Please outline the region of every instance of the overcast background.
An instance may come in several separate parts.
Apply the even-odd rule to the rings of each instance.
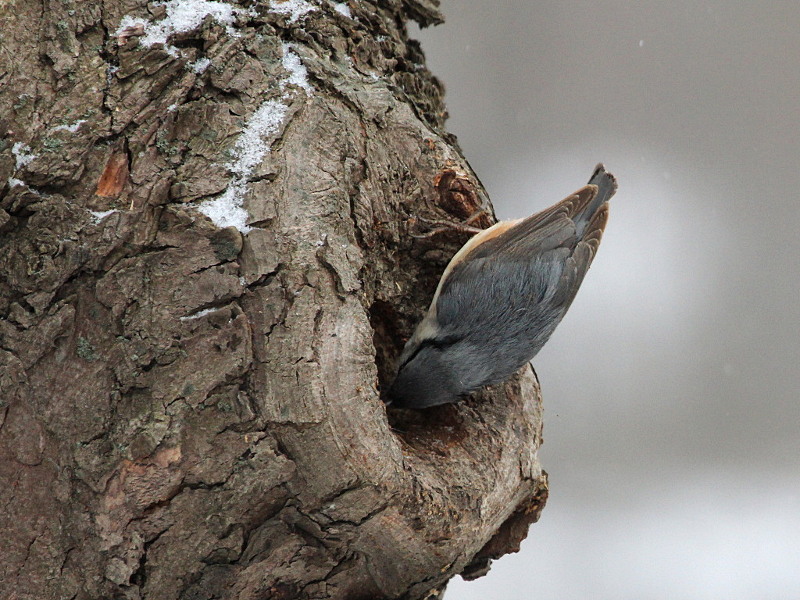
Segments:
[[[599,160],[618,177],[620,187],[600,251],[566,319],[534,363],[542,385],[545,404],[545,444],[540,454],[551,482],[551,498],[520,553],[498,560],[487,577],[471,583],[453,580],[446,600],[631,599],[795,599],[800,591],[800,225],[800,3],[611,1],[559,2],[443,0],[447,24],[419,32],[431,70],[446,83],[451,129],[489,193],[501,218],[523,217],[546,207],[583,185]]]

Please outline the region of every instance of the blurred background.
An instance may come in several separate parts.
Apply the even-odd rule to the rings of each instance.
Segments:
[[[496,561],[489,575],[475,582],[452,581],[446,600],[497,599],[790,599],[800,595],[800,197],[800,3],[614,1],[561,2],[443,0],[446,25],[411,33],[422,41],[430,69],[446,84],[451,129],[491,196],[500,218],[524,217],[551,204],[583,185],[601,160],[620,182],[601,249],[568,316],[533,363],[541,381],[545,405],[545,442],[540,455],[550,477],[551,495],[539,523],[533,526],[521,552]]]

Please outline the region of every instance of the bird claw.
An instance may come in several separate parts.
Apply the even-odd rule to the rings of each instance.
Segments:
[[[412,237],[419,239],[428,239],[439,234],[454,231],[474,235],[484,230],[481,228],[472,226],[470,223],[474,222],[484,215],[488,215],[487,211],[482,209],[471,216],[465,221],[461,223],[448,221],[432,220],[417,216],[417,220],[433,228],[426,232],[421,234],[412,234]]]

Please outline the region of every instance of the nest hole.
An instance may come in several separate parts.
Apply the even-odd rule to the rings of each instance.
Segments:
[[[391,304],[381,300],[375,300],[369,310],[369,318],[373,333],[373,342],[376,353],[376,364],[378,375],[378,386],[381,398],[385,403],[388,399],[386,395],[396,372],[396,363],[407,338],[403,333],[401,319]]]
[[[448,448],[461,440],[467,435],[468,427],[464,417],[465,404],[459,403],[432,407],[420,410],[387,407],[387,416],[391,430],[409,446],[417,451],[445,454]],[[396,373],[397,361],[414,325],[407,317],[398,313],[392,305],[385,301],[376,300],[369,309],[370,322],[373,332],[373,343],[375,348],[379,390],[382,400],[387,401],[387,393]]]

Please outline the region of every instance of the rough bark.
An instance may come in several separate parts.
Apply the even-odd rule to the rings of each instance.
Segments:
[[[479,576],[490,558],[515,549],[544,504],[547,482],[535,455],[542,436],[538,383],[530,372],[460,404],[417,413],[386,409],[379,398],[404,341],[427,306],[441,270],[464,239],[455,234],[415,239],[421,219],[460,219],[489,204],[484,191],[444,127],[443,92],[405,28],[409,17],[427,25],[440,19],[435,0],[351,0],[348,16],[326,1],[299,15],[288,10],[303,3],[241,4],[231,25],[213,13],[161,44],[145,44],[147,28],[164,21],[170,3],[22,0],[3,3],[0,48],[0,452],[0,598],[150,598],[421,598],[438,593],[453,575]],[[280,120],[256,135],[261,153],[251,168],[231,171],[252,116],[268,101],[281,108]],[[243,195],[249,226],[220,228],[198,209],[226,192]],[[298,58],[307,71],[308,86],[289,56]]]

